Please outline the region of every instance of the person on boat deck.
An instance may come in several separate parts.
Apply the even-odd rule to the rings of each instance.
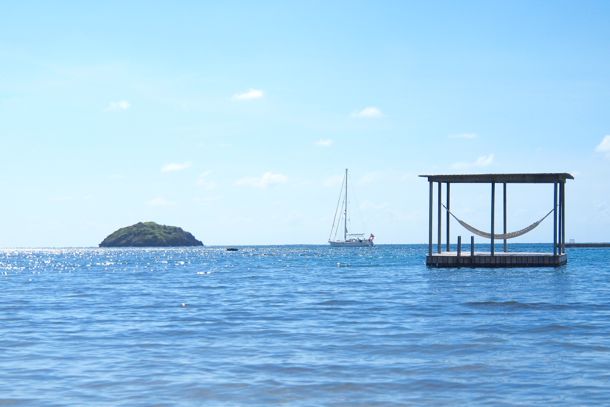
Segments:
[[[371,233],[368,239],[369,241],[373,241],[375,237],[374,234]]]

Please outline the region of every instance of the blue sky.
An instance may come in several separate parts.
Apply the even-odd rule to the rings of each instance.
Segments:
[[[427,240],[427,183],[416,175],[427,173],[527,172],[570,172],[577,178],[567,186],[567,239],[609,241],[610,237],[610,3],[601,1],[447,2],[151,2],[20,2],[3,5],[0,15],[0,177],[0,246],[94,246],[116,228],[146,220],[183,227],[208,244],[326,243],[343,171],[351,168],[353,229],[376,233],[378,243],[413,243]],[[509,197],[511,230],[523,227],[546,213],[553,202],[550,188],[514,187]],[[457,214],[482,229],[488,229],[488,187],[456,188],[452,203]],[[548,242],[552,223],[548,221],[524,240]]]

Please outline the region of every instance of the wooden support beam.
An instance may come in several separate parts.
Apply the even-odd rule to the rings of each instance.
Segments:
[[[433,234],[433,182],[429,182],[429,251],[428,249],[429,256],[432,256],[433,248],[432,238]]]
[[[562,254],[561,247],[561,230],[562,226],[561,221],[561,212],[562,208],[561,195],[561,184],[557,183],[558,192],[557,213],[557,221],[558,225],[557,234],[557,240],[558,254]]]
[[[495,250],[495,242],[494,238],[495,230],[495,182],[492,182],[491,185],[491,247],[491,256],[494,256]]]
[[[442,221],[441,214],[442,192],[442,184],[440,181],[438,184],[438,202],[437,206],[438,210],[437,241],[437,249],[438,253],[442,253]]]
[[[557,222],[558,218],[557,207],[558,183],[554,183],[554,189],[553,187],[554,192],[553,207],[553,255],[556,256],[557,254]]]
[[[562,224],[561,231],[561,254],[565,253],[565,182],[561,182],[561,199],[562,203],[561,210],[561,226]]]
[[[446,185],[446,250],[447,252],[451,251],[450,248],[450,184],[449,181]]]
[[[506,234],[507,232],[507,184],[503,182],[503,233]],[[505,253],[508,252],[508,248],[507,239],[503,239],[503,250]]]

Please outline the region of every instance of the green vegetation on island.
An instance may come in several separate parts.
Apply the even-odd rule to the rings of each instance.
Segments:
[[[203,246],[203,243],[195,238],[191,233],[185,231],[179,227],[161,225],[154,222],[139,222],[137,224],[119,229],[108,236],[98,245],[101,247],[167,247],[190,246]]]

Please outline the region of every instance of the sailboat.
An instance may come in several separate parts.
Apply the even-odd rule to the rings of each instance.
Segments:
[[[369,247],[374,245],[373,241],[375,237],[372,233],[367,238],[365,233],[348,233],[348,201],[347,197],[348,187],[348,169],[345,170],[345,175],[341,189],[341,193],[338,201],[328,242],[332,247]],[[340,226],[343,226],[343,239],[338,239],[337,236]],[[341,225],[341,220],[343,220],[343,224]]]

